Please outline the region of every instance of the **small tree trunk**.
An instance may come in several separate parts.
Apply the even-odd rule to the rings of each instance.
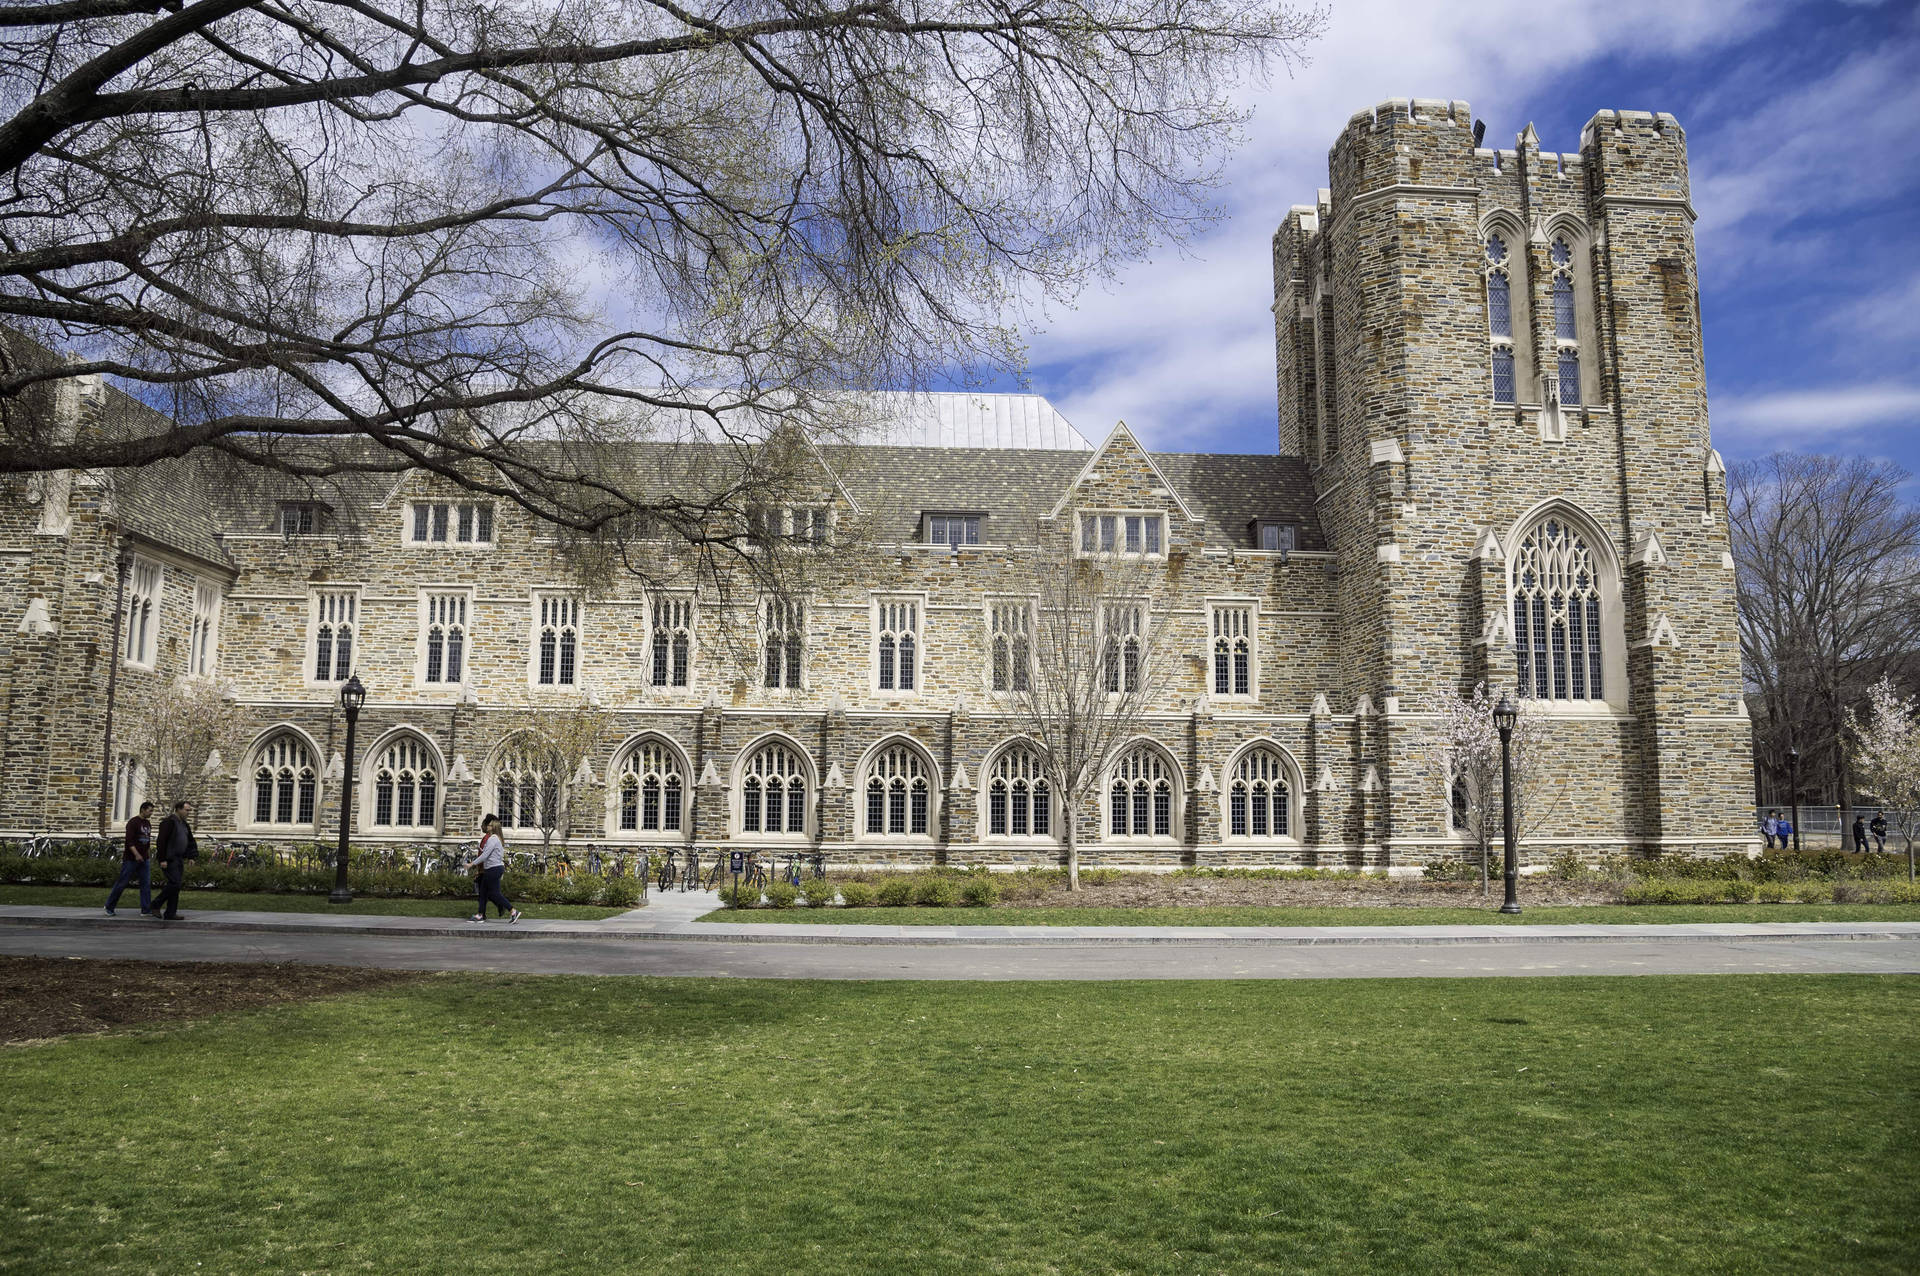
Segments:
[[[1490,879],[1489,862],[1490,840],[1486,835],[1483,827],[1479,838],[1480,864],[1480,873],[1483,898],[1490,898]],[[1484,819],[1479,822],[1484,825]]]
[[[1080,889],[1077,844],[1077,833],[1071,809],[1065,815],[1065,824],[1067,843],[1067,862],[1070,892],[1076,892]]]

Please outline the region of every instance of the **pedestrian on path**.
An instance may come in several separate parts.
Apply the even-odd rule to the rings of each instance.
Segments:
[[[1877,811],[1869,826],[1871,832],[1875,840],[1875,848],[1877,852],[1884,854],[1888,824],[1882,812]]]
[[[466,867],[476,871],[478,910],[469,920],[474,923],[484,923],[487,904],[492,901],[500,916],[506,916],[511,924],[521,919],[521,913],[511,905],[501,888],[501,882],[504,872],[504,845],[497,816],[489,813],[482,822],[482,841],[474,859]]]
[[[1779,843],[1779,849],[1786,850],[1791,847],[1794,829],[1790,819],[1782,817],[1777,820],[1776,836]]]
[[[1765,838],[1766,849],[1770,850],[1774,849],[1779,826],[1779,814],[1777,810],[1770,810],[1761,821],[1761,830]]]
[[[192,803],[182,799],[175,803],[172,814],[162,822],[157,834],[158,852],[166,883],[158,899],[153,902],[151,915],[160,920],[177,920],[179,895],[183,884],[184,866],[187,861],[198,858],[197,841],[191,826]]]
[[[1867,853],[1868,847],[1867,825],[1863,815],[1857,814],[1852,826],[1852,837],[1856,853],[1863,854]]]
[[[143,800],[136,815],[127,822],[124,830],[122,867],[106,901],[105,910],[107,916],[116,916],[116,906],[129,881],[137,876],[139,884],[140,912],[142,916],[150,915],[152,909],[150,860],[152,837],[150,814],[154,804]]]

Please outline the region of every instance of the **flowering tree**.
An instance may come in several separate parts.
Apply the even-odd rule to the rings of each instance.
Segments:
[[[1890,680],[1884,677],[1870,688],[1864,713],[1856,709],[1849,712],[1848,721],[1854,739],[1852,758],[1859,789],[1878,798],[1889,821],[1905,841],[1910,881],[1915,880],[1915,824],[1920,821],[1920,721],[1916,720],[1914,698],[1898,696]]]
[[[222,756],[233,757],[243,745],[246,720],[228,685],[201,678],[180,678],[151,694],[134,698],[128,707],[124,748],[142,763],[148,778],[148,792],[165,808],[180,800],[201,803],[222,769]]]
[[[1468,696],[1446,695],[1442,703],[1443,762],[1449,781],[1449,823],[1467,833],[1478,850],[1483,892],[1488,894],[1490,846],[1495,836],[1503,832],[1500,736],[1493,715],[1496,700],[1483,681]],[[1544,722],[1532,709],[1532,702],[1524,698],[1517,701],[1519,713],[1512,735],[1512,782],[1516,827],[1523,832],[1530,826],[1528,816],[1544,814],[1538,785]]]

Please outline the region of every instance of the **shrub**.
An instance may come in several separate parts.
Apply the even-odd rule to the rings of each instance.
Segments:
[[[723,907],[729,908],[750,909],[758,907],[761,901],[761,890],[743,880],[739,882],[737,893],[731,882],[720,894]]]
[[[794,907],[799,891],[792,883],[784,880],[777,880],[770,883],[765,889],[765,896],[768,906],[775,909],[790,909]]]
[[[836,888],[832,881],[823,877],[809,877],[804,879],[800,888],[806,904],[809,908],[823,908],[831,906],[835,902]]]
[[[959,887],[952,877],[942,875],[932,875],[921,878],[913,891],[913,901],[920,906],[934,908],[947,908],[956,906],[960,897]]]
[[[854,908],[872,907],[875,902],[877,893],[873,884],[862,881],[847,881],[840,884],[839,893],[843,907]]]
[[[896,875],[881,883],[877,891],[877,901],[881,907],[903,907],[912,905],[915,893],[915,883],[912,877],[905,875]]]
[[[1736,879],[1661,877],[1643,879],[1627,884],[1623,891],[1623,902],[1630,904],[1703,904],[1752,902],[1756,897],[1757,889],[1754,883]]]
[[[641,885],[638,879],[632,877],[604,878],[601,894],[601,900],[606,906],[630,908],[637,906],[641,901]]]
[[[998,886],[987,873],[977,873],[969,876],[962,886],[960,894],[964,904],[971,907],[989,907],[997,902],[999,895]]]
[[[1548,876],[1553,880],[1565,883],[1575,883],[1587,880],[1592,871],[1576,852],[1566,851],[1553,857],[1548,866]]]
[[[1452,882],[1478,881],[1480,871],[1476,851],[1473,856],[1462,859],[1443,857],[1427,863],[1423,868],[1424,880]]]

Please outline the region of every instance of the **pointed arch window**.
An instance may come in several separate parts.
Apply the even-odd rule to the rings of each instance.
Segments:
[[[1145,632],[1145,607],[1132,603],[1108,603],[1102,609],[1103,668],[1106,691],[1110,694],[1132,694],[1141,691]]]
[[[1290,837],[1293,825],[1291,804],[1292,791],[1284,761],[1275,749],[1257,745],[1243,753],[1235,764],[1228,786],[1228,837],[1254,839]]]
[[[805,767],[799,755],[785,744],[773,741],[758,749],[742,769],[740,796],[741,828],[744,833],[802,835],[808,832],[808,784]]]
[[[864,787],[864,807],[863,832],[868,835],[926,836],[930,833],[931,810],[931,786],[924,761],[915,749],[903,744],[888,749],[873,760]]]
[[[1523,372],[1521,350],[1515,336],[1526,332],[1523,266],[1512,251],[1507,230],[1494,230],[1484,240],[1484,271],[1487,303],[1493,400],[1501,404],[1518,404]]]
[[[660,597],[653,602],[650,662],[650,684],[655,687],[685,688],[690,685],[694,626],[694,603],[690,597]]]
[[[494,809],[504,827],[550,834],[559,828],[564,802],[565,776],[558,774],[557,756],[544,739],[523,734],[509,741],[496,758],[493,783]]]
[[[1548,517],[1523,537],[1513,563],[1513,625],[1517,659],[1519,696],[1543,700],[1596,701],[1605,699],[1602,577],[1593,551],[1584,537],[1563,519]]]
[[[1139,838],[1170,839],[1173,835],[1177,794],[1174,770],[1156,747],[1142,744],[1133,748],[1123,755],[1112,774],[1108,786],[1107,837],[1112,838]]]
[[[1051,790],[1038,754],[1027,746],[1015,745],[1001,752],[992,766],[987,786],[987,833],[995,837],[1052,837],[1053,833]]]
[[[631,746],[622,756],[617,791],[616,832],[678,833],[683,831],[685,783],[679,753],[661,740],[648,739]]]
[[[256,753],[252,776],[252,818],[255,825],[310,826],[314,823],[317,794],[317,776],[311,752],[305,742],[290,732],[282,732],[267,740]]]
[[[439,778],[433,752],[419,737],[403,736],[390,743],[376,758],[369,774],[374,794],[367,808],[371,813],[371,827],[384,830],[432,831],[435,827],[438,812]]]
[[[355,639],[359,624],[357,590],[324,590],[315,593],[312,614],[313,649],[312,680],[317,683],[344,682],[354,670]]]
[[[470,597],[465,591],[454,593],[430,593],[423,598],[422,653],[422,680],[428,684],[460,684],[463,680],[468,649]]]
[[[1576,407],[1583,403],[1582,378],[1582,353],[1580,335],[1578,292],[1576,281],[1579,257],[1574,245],[1565,234],[1555,236],[1549,248],[1549,260],[1553,271],[1551,289],[1554,319],[1554,336],[1558,400],[1563,406]]]
[[[989,684],[992,691],[1022,693],[1030,689],[1032,673],[1032,606],[1027,600],[991,603],[989,622]]]
[[[1246,604],[1214,605],[1211,610],[1212,650],[1212,694],[1217,698],[1225,697],[1246,698],[1253,696],[1254,645],[1256,633],[1253,606]]]
[[[875,643],[875,689],[882,692],[913,693],[919,684],[919,639],[922,609],[918,599],[880,599],[874,605]]]

